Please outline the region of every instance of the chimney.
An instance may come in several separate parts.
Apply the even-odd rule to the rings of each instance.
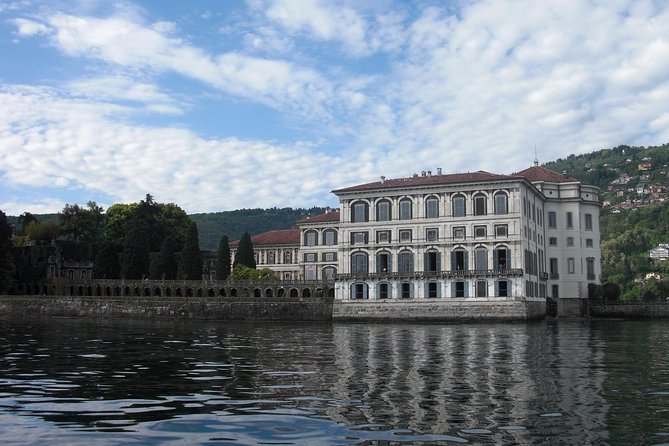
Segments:
[[[438,167],[440,168],[437,168],[437,175],[442,175],[442,168]]]
[[[426,171],[422,171],[421,174],[422,177],[425,177],[426,175]]]
[[[413,175],[414,178],[417,178],[418,176],[417,172],[416,174],[415,172]]]
[[[430,170],[427,171],[427,176],[430,177],[432,176],[432,171]]]
[[[382,175],[381,177],[380,175],[380,179],[382,184],[386,182],[385,181],[386,177]]]

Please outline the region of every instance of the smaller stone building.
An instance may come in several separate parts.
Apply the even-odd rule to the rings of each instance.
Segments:
[[[276,273],[282,280],[296,280],[301,278],[299,261],[300,233],[299,229],[291,229],[287,230],[275,230],[255,235],[251,237],[257,268],[265,268],[270,269]],[[233,265],[239,243],[239,239],[230,243],[231,258]]]

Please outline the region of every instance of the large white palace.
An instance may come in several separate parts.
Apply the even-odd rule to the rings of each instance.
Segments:
[[[424,172],[406,178],[390,179],[334,190],[340,201],[340,209],[300,221],[295,230],[270,232],[252,237],[258,266],[273,269],[284,279],[320,280],[334,281],[336,299],[366,299],[503,298],[587,297],[587,286],[600,280],[599,192],[597,187],[581,184],[578,180],[541,167],[535,162],[534,166],[511,175],[482,172],[448,174]]]

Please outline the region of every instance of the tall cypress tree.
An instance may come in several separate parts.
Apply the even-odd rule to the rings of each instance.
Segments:
[[[253,247],[250,235],[245,231],[239,242],[237,250],[235,257],[234,266],[241,264],[253,269],[257,268],[256,267],[256,262],[254,256]]]
[[[121,271],[125,279],[141,279],[148,276],[149,268],[149,250],[147,241],[142,231],[136,228],[132,228],[127,234],[124,242],[123,255],[123,261],[121,267]]]
[[[191,222],[187,232],[179,265],[179,276],[181,279],[192,280],[202,280],[202,259],[199,246],[197,226],[195,222]]]
[[[120,268],[118,256],[118,246],[110,242],[104,242],[101,246],[96,256],[92,273],[92,277],[95,279],[118,279],[120,275]]]
[[[228,237],[227,235],[223,235],[221,239],[219,244],[217,260],[216,269],[216,278],[219,280],[226,280],[230,274],[231,260],[231,256]]]
[[[151,272],[151,277],[154,279],[160,279],[173,280],[177,278],[178,264],[175,253],[175,242],[173,238],[168,235],[163,241],[160,251]]]

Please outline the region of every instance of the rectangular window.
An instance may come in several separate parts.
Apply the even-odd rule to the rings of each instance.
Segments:
[[[549,246],[557,246],[558,242],[557,241],[557,237],[550,237],[549,240]]]
[[[586,239],[586,247],[589,248],[593,248],[593,239]]]
[[[453,198],[453,216],[456,217],[464,217],[466,213],[465,202],[465,198],[462,196],[457,196]]]
[[[552,229],[554,229],[557,227],[556,220],[557,222],[556,216],[556,212],[552,211],[551,211],[549,212],[548,213],[548,227]]]
[[[306,235],[306,245],[309,246],[315,246],[316,244],[316,233],[312,231],[313,232],[307,232]]]
[[[352,232],[351,235],[351,244],[355,245],[366,244],[368,239],[367,232]]]
[[[573,229],[573,213],[571,212],[567,212],[566,215],[566,225],[567,229]]]
[[[327,262],[332,262],[336,260],[336,253],[334,252],[328,252],[323,254],[323,260]]]
[[[368,221],[367,220],[367,205],[364,203],[357,203],[353,205],[353,221],[351,221],[355,223]]]
[[[404,281],[401,285],[401,298],[406,299],[411,298],[411,284]]]
[[[324,233],[325,245],[330,245],[328,246],[335,245],[336,243],[336,235],[335,231],[331,230],[329,230]]]
[[[592,223],[592,214],[585,214],[585,230],[592,231],[593,228]]]
[[[377,256],[377,273],[383,273],[390,272],[392,268],[391,267],[391,258],[389,253],[378,253]]]
[[[438,239],[438,229],[434,228],[429,228],[431,229],[426,229],[426,240],[429,242],[436,242]]]
[[[559,297],[559,289],[558,285],[552,285],[552,296],[555,300],[556,299]]]
[[[365,298],[364,293],[365,295],[365,285],[363,284],[355,284],[354,287],[354,297],[357,299],[361,299]]]
[[[455,289],[455,297],[457,298],[461,298],[466,297],[465,294],[465,282],[461,281],[458,281],[454,283]]]
[[[508,235],[508,226],[506,225],[495,225],[495,236],[498,237],[507,237]]]
[[[316,258],[317,258],[315,253],[305,253],[304,258],[305,258],[305,262],[316,262]]]
[[[507,195],[503,193],[498,193],[495,197],[495,214],[500,215],[509,213],[507,211]]]
[[[502,280],[498,282],[498,296],[501,297],[508,297],[508,281],[504,280]]]
[[[551,278],[552,279],[557,279],[559,278],[558,267],[558,259],[556,258],[550,258],[549,261],[549,270]]]
[[[466,234],[466,230],[465,227],[454,227],[453,230],[453,238],[456,239],[465,239]]]
[[[435,298],[439,297],[438,294],[438,283],[436,282],[428,282],[428,298]]]
[[[379,298],[382,299],[387,299],[389,296],[389,291],[388,293],[389,287],[390,286],[386,283],[381,283],[383,284],[379,284]]]
[[[575,262],[574,258],[568,258],[567,261],[568,273],[570,274],[574,274],[575,272]]]
[[[487,297],[488,291],[487,281],[483,280],[480,280],[476,282],[476,297]]]
[[[399,232],[399,236],[400,242],[404,243],[411,242],[412,240],[412,235],[411,230],[400,230]]]
[[[474,233],[476,238],[485,238],[486,236],[486,226],[475,226],[474,229]]]
[[[377,231],[377,243],[387,243],[391,242],[390,231]]]
[[[595,280],[595,259],[593,258],[587,258],[586,261],[586,267],[587,279],[590,280]]]
[[[573,247],[574,245],[574,238],[572,237],[567,237],[566,240],[566,245],[569,247]]]

